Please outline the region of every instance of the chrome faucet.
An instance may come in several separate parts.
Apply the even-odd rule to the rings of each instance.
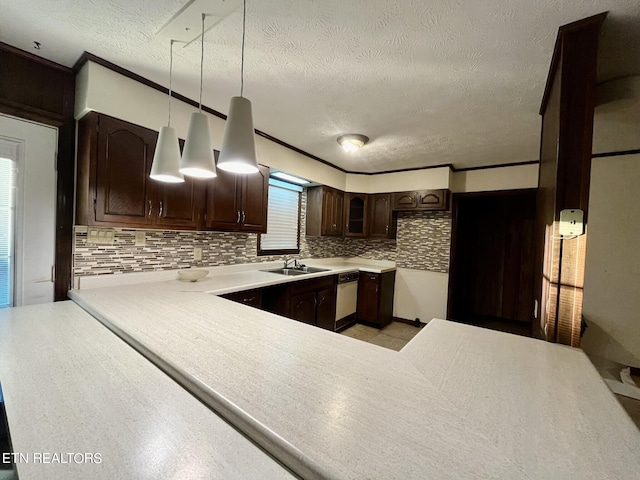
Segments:
[[[297,259],[285,259],[284,262],[284,267],[282,267],[286,269],[291,267],[289,267],[289,262],[291,262],[293,260],[293,268],[299,268],[300,266],[300,265],[297,260]]]

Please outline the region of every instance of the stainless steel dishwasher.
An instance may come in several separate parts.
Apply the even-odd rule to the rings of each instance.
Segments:
[[[357,296],[359,272],[357,271],[339,274],[338,279],[336,302],[336,331],[341,330],[355,322],[356,318]]]

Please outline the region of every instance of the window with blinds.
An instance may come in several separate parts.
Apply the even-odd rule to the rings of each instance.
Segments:
[[[12,303],[13,267],[13,250],[15,205],[16,171],[15,160],[0,156],[0,308],[10,307]]]
[[[270,178],[269,185],[267,233],[259,235],[258,244],[258,255],[265,255],[293,253],[299,253],[299,238],[300,220],[299,216],[301,187]]]

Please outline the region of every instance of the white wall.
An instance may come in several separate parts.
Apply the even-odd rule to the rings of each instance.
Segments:
[[[451,190],[456,193],[461,192],[471,192],[492,191],[518,189],[537,188],[538,184],[538,170],[539,168],[537,164],[527,164],[529,165],[514,166],[455,172],[452,173],[452,181]]]
[[[92,110],[118,118],[156,131],[167,122],[168,106],[168,98],[165,94],[95,63],[87,62],[77,76],[76,101],[76,119]],[[262,137],[256,135],[256,147],[259,162],[270,167],[281,169],[293,174],[343,190],[345,189],[345,174],[339,170],[297,153]],[[180,138],[186,138],[190,115],[196,108],[173,98],[172,105],[172,124]],[[219,149],[222,143],[225,121],[213,115],[209,115],[213,147]]]
[[[422,322],[427,322],[434,318],[446,319],[448,291],[448,274],[442,273],[402,268],[397,268],[394,301],[394,316],[412,320],[419,317]]]
[[[428,189],[448,189],[450,186],[450,167],[442,167],[440,168],[435,168],[374,175],[350,174],[346,174],[346,191],[362,193],[382,193]]]
[[[589,326],[580,344],[586,352],[628,365],[640,366],[640,250],[638,246],[640,239],[640,155],[594,158],[592,164],[589,210],[583,310],[583,315]]]

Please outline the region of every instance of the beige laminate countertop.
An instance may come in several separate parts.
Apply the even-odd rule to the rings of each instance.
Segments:
[[[68,301],[56,303],[0,310],[0,376],[14,452],[24,454],[27,461],[16,462],[20,480],[155,479],[203,479],[294,478],[290,473],[126,344],[74,303]],[[69,453],[100,455],[99,464],[86,456],[70,458]],[[56,464],[54,454],[60,459]]]
[[[368,478],[470,478],[474,479],[563,478],[570,479],[633,478],[640,470],[640,435],[581,351],[534,340],[452,324],[436,319],[399,353],[202,293],[223,293],[262,286],[256,272],[235,271],[220,276],[208,286],[171,281],[78,290],[70,293],[74,300],[187,389],[303,478],[363,479]]]

